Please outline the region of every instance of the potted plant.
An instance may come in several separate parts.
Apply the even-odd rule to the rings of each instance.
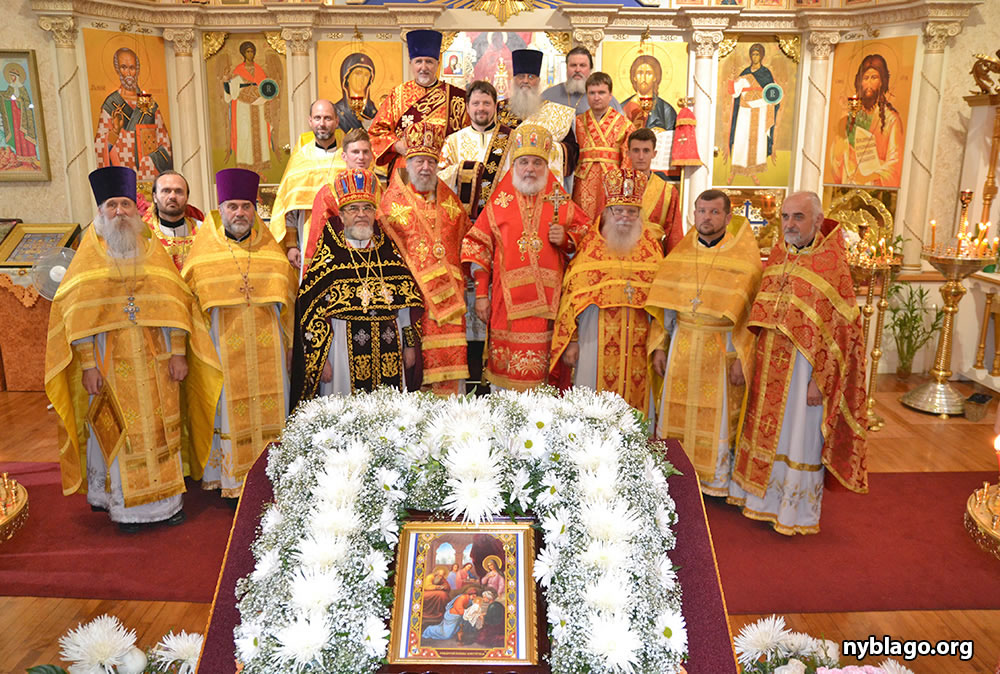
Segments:
[[[905,380],[911,374],[913,359],[916,354],[934,335],[941,328],[944,312],[940,309],[933,310],[925,308],[928,298],[928,289],[910,284],[894,283],[888,288],[889,314],[886,329],[894,339],[898,356],[897,377]],[[927,316],[934,310],[933,320],[928,323]]]

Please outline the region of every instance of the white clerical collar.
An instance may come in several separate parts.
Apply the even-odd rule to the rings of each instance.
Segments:
[[[371,238],[360,240],[350,238],[345,235],[345,240],[352,248],[359,249],[365,249],[370,247],[372,239]]]

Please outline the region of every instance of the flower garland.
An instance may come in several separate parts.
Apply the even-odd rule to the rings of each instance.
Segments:
[[[534,574],[546,594],[552,647],[549,662],[554,673],[677,672],[686,656],[688,636],[681,612],[681,593],[668,552],[675,545],[672,527],[678,517],[665,480],[674,469],[652,452],[642,419],[619,396],[575,388],[559,398],[551,391],[498,393],[484,398],[437,398],[428,394],[406,394],[383,389],[371,394],[321,398],[305,404],[288,420],[281,444],[270,451],[267,473],[274,487],[275,502],[267,507],[252,549],[257,563],[253,572],[237,584],[241,622],[235,631],[237,654],[246,674],[273,672],[374,672],[384,663],[388,646],[387,621],[394,598],[387,571],[407,509],[448,512],[453,518],[475,523],[533,512],[541,523],[544,545],[534,564]]]
[[[870,665],[859,666],[851,665],[841,668],[839,663],[840,651],[836,642],[812,637],[808,634],[795,632],[786,629],[783,617],[772,615],[744,626],[734,640],[734,646],[743,674],[914,674],[910,669],[891,659],[884,660],[878,668]]]

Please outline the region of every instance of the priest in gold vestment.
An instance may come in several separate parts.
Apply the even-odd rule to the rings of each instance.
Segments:
[[[641,171],[649,178],[642,202],[642,218],[658,231],[663,243],[663,249],[667,254],[684,238],[683,221],[681,215],[679,191],[675,185],[667,181],[662,173],[651,171],[651,164],[655,154],[656,136],[652,129],[643,127],[632,132],[628,139],[628,155],[632,168]]]
[[[149,230],[140,220],[136,204],[136,175],[129,167],[105,167],[89,174],[99,210],[93,225],[86,230],[78,252],[67,269],[51,306],[46,354],[45,390],[59,418],[59,452],[64,495],[85,491],[92,510],[105,511],[126,532],[136,532],[143,524],[164,521],[172,526],[184,520],[182,497],[185,487],[180,447],[181,415],[178,384],[212,354],[206,333],[191,322],[193,297],[164,248],[152,240]]]
[[[563,275],[567,261],[586,231],[589,223],[580,209],[574,205],[547,166],[553,140],[546,128],[523,123],[512,134],[513,165],[495,189],[491,199],[463,241],[462,258],[476,284],[475,312],[488,326],[488,342],[485,378],[494,386],[522,391],[544,383],[548,375],[553,326],[559,306]]]
[[[159,174],[153,182],[152,189],[153,204],[147,209],[142,218],[173,260],[178,271],[182,268],[195,236],[204,219],[204,214],[198,209],[188,203],[189,187],[185,178],[174,170],[168,170]]]
[[[309,232],[313,202],[322,187],[332,181],[335,175],[347,167],[340,142],[344,134],[338,128],[339,121],[333,103],[323,98],[311,104],[309,121],[310,131],[302,134],[295,150],[291,156],[280,181],[273,206],[269,225],[273,238],[285,247],[288,258],[296,268],[302,267],[302,254],[309,239]]]
[[[203,434],[192,438],[200,454],[209,453],[201,486],[207,489],[221,489],[222,497],[238,498],[247,472],[268,443],[277,440],[284,425],[289,389],[285,358],[291,346],[296,276],[280,245],[254,213],[259,176],[249,169],[224,169],[215,176],[220,210],[212,214],[196,238],[182,275],[197,298],[196,321],[202,321],[208,327],[217,357],[213,364],[222,382],[221,390],[212,386],[214,415],[210,425],[203,425]]]
[[[377,166],[385,166],[390,175],[397,162],[403,159],[406,149],[403,133],[409,125],[421,122],[440,127],[444,136],[459,130],[470,122],[466,113],[464,90],[439,80],[437,76],[439,65],[442,34],[435,30],[418,29],[407,32],[406,39],[410,66],[414,79],[396,86],[382,102],[368,130]]]
[[[441,127],[417,122],[405,131],[407,148],[405,165],[395,170],[380,204],[378,219],[399,249],[423,296],[424,313],[418,323],[423,361],[423,385],[438,395],[458,394],[461,381],[469,377],[467,364],[465,318],[465,281],[460,260],[462,241],[470,226],[469,220],[456,195],[437,176],[437,165],[444,139]]]
[[[618,168],[629,168],[627,140],[632,126],[626,117],[611,107],[612,83],[610,76],[602,72],[594,72],[586,80],[586,89],[590,109],[576,116],[575,133],[579,148],[579,160],[574,174],[573,199],[591,219],[598,217],[604,209],[604,187],[603,178],[608,171]]]
[[[734,235],[727,230],[732,218],[729,197],[720,190],[707,190],[695,199],[695,225],[664,260],[653,282],[645,307],[655,320],[650,341],[653,370],[664,379],[657,407],[656,436],[679,439],[692,462],[704,494],[727,496],[732,463],[732,450],[745,397],[745,377],[751,372],[754,338],[747,326],[747,316],[760,282],[761,266],[758,244],[748,223],[744,223]]]
[[[572,385],[616,392],[635,408],[647,414],[651,411],[647,353],[647,340],[650,318],[643,309],[651,282],[662,258],[658,236],[641,220],[640,207],[647,177],[636,170],[614,168],[605,173],[602,188],[606,205],[601,216],[584,237],[566,272],[558,316],[555,323],[550,367],[554,372],[561,362],[574,370]]]
[[[783,239],[773,248],[764,269],[760,290],[751,308],[748,324],[758,335],[743,431],[736,450],[728,501],[741,507],[743,516],[772,523],[774,530],[785,535],[818,533],[825,470],[851,491],[867,493],[867,418],[864,340],[842,233],[833,221],[824,220],[820,198],[813,192],[798,192],[787,197],[781,207]]]

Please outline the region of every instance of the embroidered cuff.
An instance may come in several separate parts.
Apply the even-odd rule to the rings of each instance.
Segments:
[[[72,348],[75,356],[80,362],[82,370],[92,369],[97,367],[93,340],[89,339],[80,343],[73,344]]]
[[[485,298],[489,296],[489,275],[487,271],[483,269],[478,269],[474,272],[475,288],[476,298]]]
[[[186,351],[187,333],[182,330],[172,330],[170,336],[170,351],[172,356],[186,356]]]
[[[402,328],[402,334],[403,344],[405,348],[412,348],[419,345],[419,335],[415,326],[411,325]]]

